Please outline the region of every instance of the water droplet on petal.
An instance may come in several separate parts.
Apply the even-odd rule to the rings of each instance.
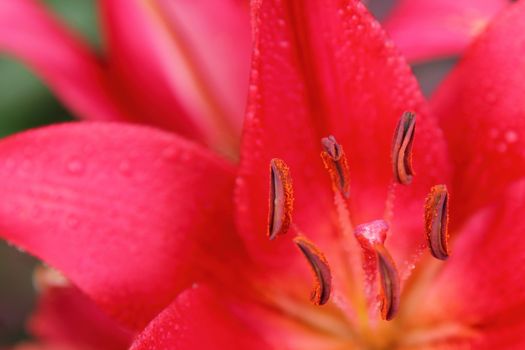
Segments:
[[[505,134],[505,138],[508,143],[515,143],[518,139],[518,134],[514,131],[512,130],[508,130]]]
[[[71,159],[67,164],[67,170],[70,174],[77,175],[81,175],[84,171],[85,168],[83,162],[77,159]]]
[[[119,166],[119,170],[122,175],[126,176],[130,176],[132,171],[131,170],[131,166],[129,161],[125,160],[124,160],[120,162]]]
[[[75,215],[71,214],[66,218],[66,223],[69,228],[74,229],[78,228],[80,221],[79,220]]]

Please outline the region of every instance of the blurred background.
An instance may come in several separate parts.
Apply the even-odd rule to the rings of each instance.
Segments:
[[[4,137],[13,133],[47,124],[65,121],[73,119],[72,115],[58,102],[44,85],[22,63],[0,53],[0,137]],[[0,241],[0,348],[14,343],[29,336],[24,332],[24,324],[34,305],[35,293],[32,284],[32,272],[37,260]],[[101,42],[95,0],[43,0],[53,11],[88,40],[96,48],[100,48]],[[451,59],[413,67],[425,93],[429,95],[445,74],[454,65],[455,59]],[[374,0],[367,3],[378,19],[385,17],[395,0]]]

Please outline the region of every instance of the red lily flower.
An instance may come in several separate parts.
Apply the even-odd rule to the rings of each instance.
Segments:
[[[5,0],[0,6],[0,50],[15,55],[28,63],[50,86],[63,103],[79,117],[88,120],[123,121],[137,122],[158,126],[176,132],[222,152],[235,156],[238,152],[238,144],[245,103],[248,78],[250,44],[248,6],[246,2],[235,0],[218,1],[213,11],[207,10],[208,2],[201,1],[129,0],[121,1],[99,0],[104,41],[103,58],[98,57],[86,43],[47,12],[37,0]]]
[[[126,326],[141,331],[131,349],[232,349],[439,348],[521,348],[523,300],[520,248],[524,245],[522,210],[525,186],[523,108],[517,105],[525,87],[515,73],[523,64],[525,2],[518,2],[502,14],[478,40],[432,101],[437,120],[430,112],[406,63],[360,2],[353,0],[337,3],[321,1],[300,2],[263,0],[253,2],[254,47],[249,100],[239,168],[194,144],[171,134],[149,128],[113,123],[71,123],[18,134],[0,142],[0,192],[0,231],[4,237],[61,270],[76,286]],[[315,282],[311,302],[308,297],[312,268]],[[434,255],[444,263],[423,252],[427,244]],[[447,241],[448,211],[451,239]]]
[[[385,30],[389,33],[404,55],[409,61],[414,62],[457,55],[462,53],[478,34],[480,34],[493,17],[504,8],[510,4],[510,0],[464,0],[460,1],[448,0],[429,0],[425,1],[413,0],[400,0],[384,23]]]

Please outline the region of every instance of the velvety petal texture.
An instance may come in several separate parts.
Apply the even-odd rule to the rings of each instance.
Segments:
[[[407,59],[414,62],[462,54],[467,47],[473,40],[485,27],[496,14],[506,6],[510,4],[510,0],[463,0],[459,1],[453,0],[400,0],[384,23],[384,27],[401,50]]]
[[[75,284],[105,309],[131,326],[142,326],[166,306],[181,289],[204,273],[205,269],[214,269],[213,277],[220,275],[221,267],[239,254],[231,222],[232,210],[230,201],[233,184],[233,170],[229,164],[195,145],[172,135],[151,128],[109,123],[71,123],[30,131],[0,141],[0,188],[3,198],[0,204],[0,236],[35,255],[62,272]]]
[[[464,210],[455,221],[459,223],[469,212],[472,208],[480,206],[499,193],[506,184],[525,175],[525,106],[522,102],[525,96],[525,73],[525,2],[521,1],[513,4],[498,17],[494,21],[467,52],[462,60],[438,90],[432,101],[433,108],[441,123],[448,141],[451,158],[456,168],[453,191],[456,199]]]
[[[248,326],[235,319],[222,300],[218,299],[217,294],[205,287],[195,286],[180,294],[174,302],[156,318],[148,326],[139,336],[130,350],[162,350],[166,349],[189,350],[226,349],[240,350],[251,349],[271,349]]]
[[[275,253],[281,249],[296,249],[285,240],[269,242],[266,236],[269,186],[269,163],[271,158],[281,158],[290,166],[294,187],[295,207],[293,221],[325,249],[334,242],[334,229],[338,226],[330,180],[320,158],[321,138],[333,134],[342,145],[349,159],[351,215],[355,225],[383,217],[389,188],[392,181],[391,145],[396,123],[405,110],[414,110],[418,116],[414,155],[416,175],[413,185],[399,188],[395,205],[401,208],[395,215],[394,229],[398,232],[389,242],[399,250],[399,257],[405,257],[415,241],[423,238],[421,217],[424,198],[432,184],[445,181],[447,177],[446,149],[442,134],[428,114],[425,102],[407,64],[363,5],[355,0],[337,2],[320,0],[304,2],[267,0],[254,2],[253,25],[255,29],[249,105],[245,126],[240,173],[237,190],[239,227],[254,255],[267,253],[270,262],[287,264],[288,257],[296,256],[291,253]]]
[[[98,350],[125,350],[129,348],[134,334],[130,331],[123,328],[99,309],[89,298],[73,287],[55,287],[45,290],[39,299],[36,311],[31,317],[28,327],[30,333],[42,342],[64,346],[69,346],[75,349]]]
[[[140,121],[151,123],[170,129],[228,153],[237,153],[241,120],[245,107],[250,44],[249,27],[249,13],[246,2],[234,0],[223,0],[215,2],[212,10],[207,1],[125,0],[101,0],[102,17],[108,45],[108,61],[125,98],[133,103]]]
[[[82,41],[81,39],[73,34],[47,12],[40,2],[33,0],[3,0],[0,4],[0,53],[6,53],[24,61],[32,67],[44,80],[63,102],[68,107],[79,117],[92,120],[125,120],[126,117],[116,99],[108,81],[105,71],[98,59]]]

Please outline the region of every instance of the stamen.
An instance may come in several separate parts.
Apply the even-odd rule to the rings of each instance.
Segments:
[[[431,191],[427,197],[425,205],[425,228],[429,247],[432,254],[436,259],[445,260],[449,257],[448,240],[449,236],[448,229],[448,192],[445,185],[436,185],[431,188]]]
[[[411,112],[404,112],[397,125],[394,135],[392,149],[392,159],[394,180],[399,183],[407,185],[411,183],[414,173],[412,167],[412,148],[415,131],[416,115]]]
[[[330,267],[323,253],[311,242],[303,236],[296,236],[294,241],[307,260],[313,271],[315,276],[315,281],[314,290],[312,291],[311,300],[316,305],[324,305],[329,300],[331,292],[331,281],[332,279]]]
[[[380,296],[381,300],[381,315],[384,320],[391,320],[396,315],[399,308],[400,296],[400,284],[398,271],[392,258],[389,253],[382,244],[376,244],[375,248],[377,256],[379,274],[380,278],[381,292]]]
[[[271,159],[270,166],[270,186],[269,205],[268,228],[268,236],[270,240],[275,239],[278,235],[285,234],[289,229],[291,222],[291,216],[293,208],[293,191],[292,182],[288,166],[280,159]]]
[[[322,139],[321,142],[324,150],[321,153],[321,157],[325,166],[328,171],[335,191],[340,191],[345,198],[349,198],[350,192],[349,170],[347,160],[342,146],[338,144],[334,136],[331,135]]]

